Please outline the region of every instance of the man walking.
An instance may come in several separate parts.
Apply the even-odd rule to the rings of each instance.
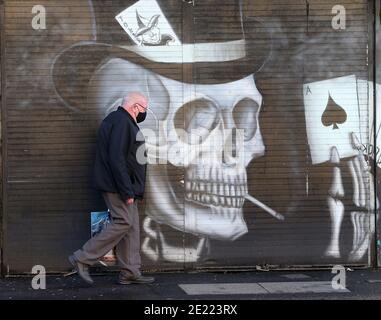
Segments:
[[[123,100],[122,106],[119,106],[117,110],[110,113],[102,122],[98,132],[95,166],[95,187],[100,190],[111,214],[111,223],[98,234],[85,243],[82,248],[69,257],[69,261],[75,268],[81,278],[89,284],[94,283],[89,273],[89,266],[94,264],[115,246],[117,258],[122,270],[117,281],[121,284],[140,283],[152,283],[155,278],[143,276],[140,271],[141,266],[139,220],[137,201],[143,199],[145,183],[146,165],[138,157],[142,146],[144,149],[144,139],[140,133],[137,123],[144,121],[148,104],[146,97],[137,92],[131,92]]]

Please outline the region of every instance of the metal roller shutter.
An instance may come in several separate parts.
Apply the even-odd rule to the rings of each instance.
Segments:
[[[91,181],[96,131],[100,121],[127,91],[142,91],[149,97],[154,118],[150,112],[141,127],[157,134],[152,162],[148,166],[146,197],[140,208],[142,256],[144,269],[183,269],[245,267],[258,265],[291,266],[316,266],[338,264],[369,265],[374,210],[368,207],[371,189],[369,182],[359,179],[360,170],[349,145],[349,132],[356,128],[361,145],[366,146],[371,142],[370,124],[372,112],[368,47],[370,4],[365,0],[347,0],[340,3],[346,10],[346,29],[334,29],[332,23],[336,15],[332,10],[337,3],[333,0],[183,1],[177,0],[157,1],[87,0],[39,1],[46,11],[46,29],[35,30],[32,26],[34,1],[4,0],[4,56],[1,60],[5,73],[5,95],[2,116],[4,152],[3,268],[5,273],[29,272],[35,264],[44,265],[50,271],[63,271],[69,267],[65,257],[84,243],[90,235],[90,212],[104,210],[105,206],[98,192],[93,190]],[[183,149],[192,142],[181,134],[191,133],[195,128],[200,149]],[[329,146],[336,146],[341,154],[340,164],[329,163]],[[123,29],[114,16],[135,4],[125,13],[129,24]],[[94,46],[96,40],[103,45]]]

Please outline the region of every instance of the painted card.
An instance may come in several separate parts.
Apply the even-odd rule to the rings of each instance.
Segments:
[[[334,145],[339,152],[340,158],[355,156],[358,152],[353,146],[351,140],[351,133],[353,132],[360,137],[360,118],[356,77],[352,75],[343,77],[305,84],[303,88],[304,92],[304,99],[306,126],[308,140],[313,164],[319,164],[330,160],[331,149]]]
[[[119,13],[115,18],[132,40],[138,45],[160,46],[163,45],[181,45],[181,43],[165,16],[156,0],[141,0]]]

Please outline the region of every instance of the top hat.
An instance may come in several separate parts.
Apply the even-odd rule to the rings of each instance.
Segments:
[[[201,84],[214,84],[225,83],[240,79],[259,70],[265,63],[271,53],[271,42],[269,34],[264,26],[254,18],[245,18],[240,0],[197,0],[191,1],[175,0],[92,0],[92,9],[97,38],[93,41],[84,41],[76,43],[60,52],[54,60],[52,71],[53,82],[57,93],[67,106],[80,108],[89,80],[102,61],[117,57],[125,59],[163,76],[179,81]]]

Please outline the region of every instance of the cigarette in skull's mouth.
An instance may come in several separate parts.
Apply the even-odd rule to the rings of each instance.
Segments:
[[[246,193],[245,198],[261,208],[267,212],[274,217],[280,220],[285,220],[284,216],[278,213],[266,205],[255,198],[248,194],[247,195]]]

